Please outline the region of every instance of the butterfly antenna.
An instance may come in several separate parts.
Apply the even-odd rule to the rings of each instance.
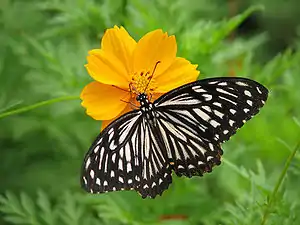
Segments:
[[[151,80],[153,77],[155,71],[159,63],[161,63],[161,61],[157,61],[152,72],[151,76],[148,78],[149,80],[143,92],[144,92],[144,94],[147,89],[149,85]]]

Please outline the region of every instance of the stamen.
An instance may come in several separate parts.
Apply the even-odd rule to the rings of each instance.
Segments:
[[[138,94],[143,93],[150,94],[148,93],[149,91],[152,92],[157,87],[153,86],[153,82],[154,84],[153,76],[158,64],[161,62],[159,61],[157,61],[152,72],[152,73],[148,70],[147,72],[146,70],[140,71],[136,71],[132,76],[131,83],[130,81],[129,88],[131,93]]]

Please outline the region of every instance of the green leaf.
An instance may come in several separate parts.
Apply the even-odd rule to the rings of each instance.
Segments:
[[[21,193],[21,204],[24,209],[26,213],[27,214],[33,216],[35,215],[35,206],[33,202],[29,197],[27,194],[23,193]]]

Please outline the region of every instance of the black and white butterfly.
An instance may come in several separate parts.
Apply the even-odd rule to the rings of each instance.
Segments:
[[[199,80],[179,87],[163,95],[152,103],[144,92],[137,95],[137,100],[140,104],[139,109],[128,112],[114,121],[102,131],[91,146],[84,159],[81,181],[83,188],[87,191],[93,193],[99,193],[122,190],[137,190],[143,198],[148,197],[154,198],[164,192],[172,182],[172,170],[179,176],[201,176],[206,172],[211,172],[213,167],[221,163],[222,148],[220,144],[229,139],[245,122],[253,117],[266,102],[268,95],[268,90],[262,85],[252,80],[244,78],[226,78],[222,77]]]

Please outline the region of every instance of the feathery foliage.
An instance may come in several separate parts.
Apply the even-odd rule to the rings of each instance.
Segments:
[[[232,36],[238,26],[255,12],[265,13],[262,6],[253,6],[229,18],[226,1],[192,0],[188,2],[179,0],[154,1],[140,0],[60,0],[27,0],[1,0],[0,7],[0,147],[1,154],[0,173],[1,177],[0,194],[0,224],[54,225],[59,224],[73,225],[118,224],[138,225],[147,224],[184,224],[227,225],[277,224],[300,225],[299,177],[300,173],[300,156],[298,152],[300,136],[300,87],[300,38],[296,38],[288,48],[270,59],[262,60],[266,45],[273,38],[265,31],[249,37]],[[160,198],[143,200],[134,192],[127,191],[91,196],[80,189],[79,178],[83,156],[99,131],[99,123],[86,116],[78,98],[81,89],[91,80],[84,67],[87,50],[99,47],[99,41],[105,30],[114,25],[124,25],[133,37],[139,38],[148,31],[158,28],[176,35],[179,55],[199,65],[200,78],[218,76],[242,76],[257,80],[270,89],[270,98],[259,115],[245,125],[224,147],[224,162],[211,173],[201,178],[174,178],[174,184]]]

